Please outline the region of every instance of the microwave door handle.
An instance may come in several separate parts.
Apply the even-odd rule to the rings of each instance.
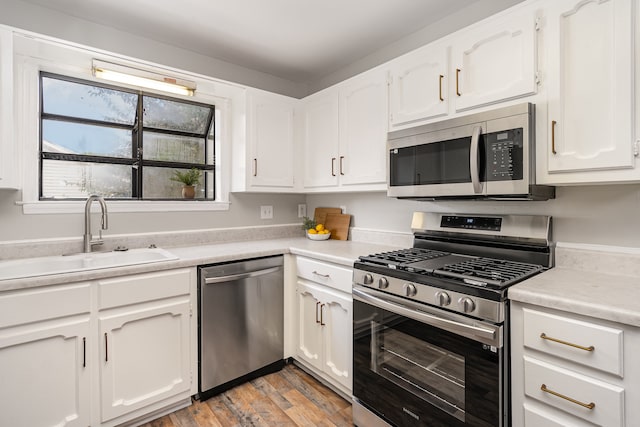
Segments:
[[[476,126],[473,130],[471,139],[470,154],[470,172],[474,193],[482,193],[482,183],[480,182],[479,169],[479,141],[482,130],[481,126]]]

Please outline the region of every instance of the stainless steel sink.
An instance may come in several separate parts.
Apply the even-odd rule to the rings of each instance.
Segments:
[[[145,248],[122,251],[82,253],[71,255],[30,258],[0,262],[0,280],[5,280],[40,276],[53,274],[70,273],[82,271],[160,262],[179,259],[178,257],[167,251],[159,248]]]

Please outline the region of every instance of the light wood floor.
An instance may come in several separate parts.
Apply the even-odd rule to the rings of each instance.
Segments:
[[[255,426],[259,427],[286,426],[320,426],[329,427],[352,426],[351,404],[294,365],[289,364],[283,370],[243,384],[203,402],[194,401],[192,405],[144,425],[141,427],[236,427]]]

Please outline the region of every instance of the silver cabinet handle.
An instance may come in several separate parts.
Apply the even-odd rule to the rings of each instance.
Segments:
[[[497,333],[501,328],[497,326],[491,329],[479,326],[467,324],[443,317],[438,315],[439,310],[432,313],[427,312],[428,307],[408,306],[400,298],[387,295],[383,299],[371,294],[371,290],[353,287],[352,291],[354,299],[385,310],[410,318],[419,322],[439,328],[486,344],[495,345],[502,345],[501,338]],[[394,302],[386,301],[386,298],[392,299]]]
[[[212,284],[231,281],[244,279],[248,278],[261,276],[282,270],[282,267],[274,267],[265,269],[250,272],[223,276],[209,277],[205,278],[205,284]]]
[[[482,193],[482,185],[480,181],[479,172],[479,140],[482,129],[480,126],[474,127],[471,139],[470,154],[470,173],[474,191],[476,193]]]
[[[318,273],[318,272],[314,270],[312,273],[312,274],[325,278],[330,278],[330,275],[328,274],[324,274]]]

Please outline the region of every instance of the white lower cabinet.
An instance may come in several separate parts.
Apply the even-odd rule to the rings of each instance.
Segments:
[[[637,386],[640,379],[640,370],[633,361],[640,344],[640,332],[637,328],[541,307],[527,305],[514,302],[511,307],[512,331],[512,420],[514,426],[537,427],[546,426],[591,426],[616,427],[640,425],[640,412],[634,403],[640,398],[640,391]]]
[[[101,421],[105,422],[157,402],[185,392],[189,395],[190,385],[189,334],[189,301],[185,300],[136,309],[120,314],[100,316],[101,355],[105,357],[100,361],[101,397]]]
[[[38,288],[0,293],[0,426],[113,426],[143,418],[149,414],[188,403],[195,390],[192,378],[195,367],[195,321],[192,315],[192,307],[195,300],[195,277],[189,269],[143,274],[98,281]]]
[[[89,347],[91,342],[90,311],[90,283],[80,283],[71,285],[6,292],[0,294],[0,426],[86,426],[91,424],[91,370],[93,359]]]
[[[87,316],[79,319],[61,319],[51,323],[41,323],[7,331],[0,338],[0,419],[1,426],[86,426],[91,424],[90,415],[91,382],[90,371],[87,367],[86,352],[87,338],[90,334],[89,320]]]
[[[297,283],[297,313],[298,327],[296,357],[302,364],[308,367],[322,379],[333,385],[345,394],[350,395],[352,388],[352,300],[351,295],[328,286],[299,277]],[[330,279],[336,273],[341,274],[347,269],[329,264],[324,264],[324,269],[319,272],[317,268],[313,271],[322,278]],[[323,264],[316,261],[302,259],[318,264]]]

